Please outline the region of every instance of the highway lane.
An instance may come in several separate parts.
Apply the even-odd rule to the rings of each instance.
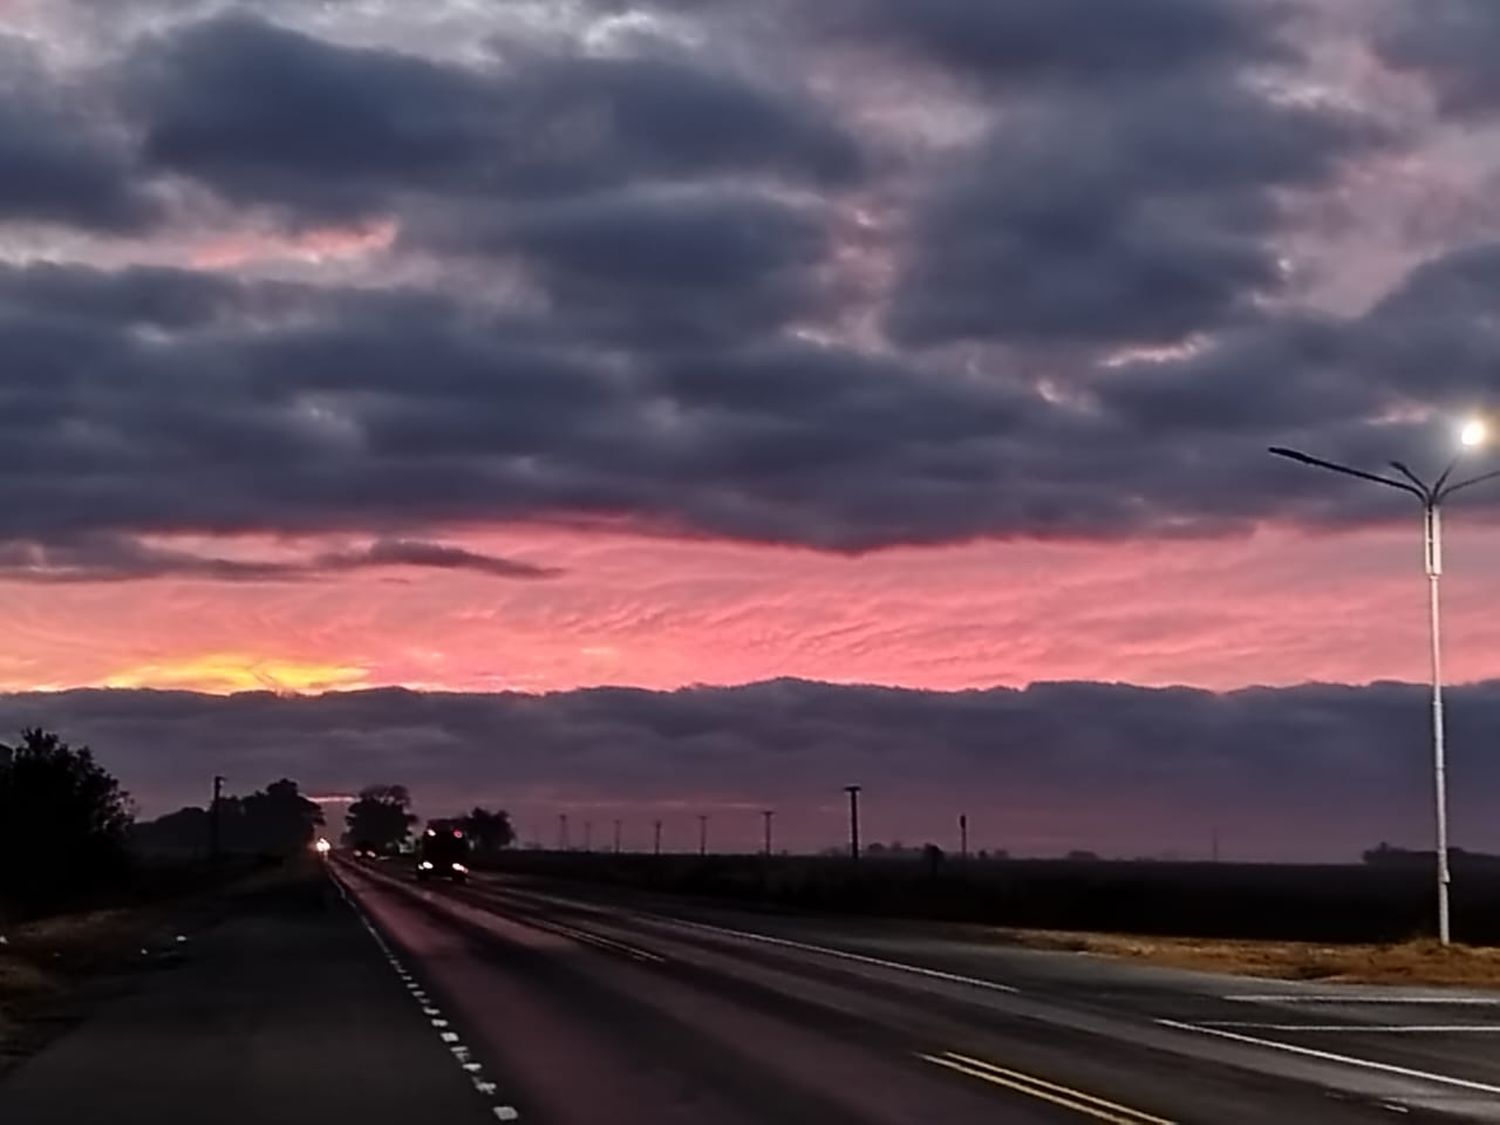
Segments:
[[[1056,1103],[1067,1095],[1038,1087],[1048,1098],[1023,1095],[986,1078],[952,1084],[942,1068],[904,1053],[876,1053],[858,1037],[835,1035],[800,1018],[779,1018],[760,1007],[736,1004],[660,971],[668,961],[642,948],[589,935],[565,923],[512,919],[445,891],[404,885],[379,875],[342,868],[348,887],[443,1010],[526,1121],[565,1125],[605,1122],[697,1125],[906,1123],[1047,1122],[1079,1119]],[[1147,1125],[1149,1117],[1095,1106],[1123,1122]]]
[[[1007,985],[1019,994],[1010,1007],[1029,1007],[1038,1018],[1080,1024],[1086,1013],[1149,1022],[1152,1041],[1165,1042],[1154,1030],[1164,1028],[1260,1050],[1232,1052],[1237,1062],[1308,1073],[1331,1087],[1395,1100],[1404,1105],[1441,1108],[1493,1119],[1500,1081],[1500,994],[1458,989],[1404,988],[1254,981],[1238,977],[1122,963],[1077,954],[1017,949],[978,939],[976,928],[799,916],[718,908],[673,898],[590,891],[586,897],[505,880],[505,896],[520,902],[535,901],[602,925],[651,923],[751,931],[766,937],[835,947],[871,957],[898,960]],[[1329,1053],[1349,1059],[1333,1067],[1310,1065]]]
[[[1297,1032],[1277,1040],[1234,1024],[1299,1022],[1282,1013],[1298,1001],[1229,999],[1254,994],[1241,980],[1131,968],[1085,958],[989,948],[934,928],[778,916],[641,896],[484,878],[467,887],[415,887],[387,865],[341,865],[341,878],[418,978],[441,996],[524,1119],[548,1122],[1006,1122],[1099,1120],[1121,1122],[1360,1122],[1448,1118],[1500,1120],[1500,1083],[1489,1091],[1480,1061],[1440,1070],[1430,1056],[1383,1069],[1336,1058],[1343,1041],[1308,1055],[1260,1042],[1299,1043]]]

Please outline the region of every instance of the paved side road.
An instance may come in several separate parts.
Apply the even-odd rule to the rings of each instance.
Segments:
[[[183,963],[143,978],[139,986],[8,1075],[0,1085],[0,1121],[8,1125],[266,1125],[357,1125],[400,1121],[471,1125],[496,1121],[495,1109],[454,1056],[455,1033],[438,1027],[422,1007],[419,984],[406,984],[332,881],[315,875],[247,898],[244,911],[189,942]]]

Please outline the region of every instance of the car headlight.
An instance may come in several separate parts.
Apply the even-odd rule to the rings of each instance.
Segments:
[[[460,862],[455,862],[451,864],[452,870],[461,873],[468,873],[468,868]]]
[[[424,860],[418,864],[420,870],[430,870],[434,867],[432,863]]]

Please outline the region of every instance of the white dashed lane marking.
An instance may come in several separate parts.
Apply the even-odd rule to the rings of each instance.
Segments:
[[[498,1087],[484,1077],[482,1065],[473,1059],[472,1053],[456,1032],[448,1030],[450,1023],[433,1003],[427,993],[398,957],[340,879],[333,876],[334,882],[344,900],[354,912],[434,1029],[477,1091],[492,1102],[492,1112],[497,1121],[520,1121],[520,1112],[510,1105],[497,1102]]]

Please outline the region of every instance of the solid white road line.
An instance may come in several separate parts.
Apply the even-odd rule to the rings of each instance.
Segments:
[[[637,916],[660,922],[818,954],[959,984],[1006,993],[1015,993],[1020,991],[1015,987],[997,982],[855,953],[849,951],[705,923],[688,921],[668,916],[644,913]]]
[[[1396,1075],[1492,1095],[1500,1095],[1499,1086],[1419,1070],[1280,1042],[1216,1028],[1159,1018],[1156,1023],[1160,1025],[1204,1035],[1213,1036],[1354,1067]]]
[[[1320,1032],[1453,1034],[1500,1034],[1500,1024],[1478,1025],[1379,1025],[1353,1024],[1295,1024],[1231,1021],[1201,1021],[1195,1025],[1201,1027],[1288,1032]]]
[[[1393,996],[1384,996],[1365,993],[1354,995],[1324,994],[1242,994],[1226,995],[1221,999],[1237,1002],[1262,1003],[1373,1004],[1465,1005],[1470,1006],[1500,1006],[1500,998],[1434,995],[1418,996],[1405,995]]]

